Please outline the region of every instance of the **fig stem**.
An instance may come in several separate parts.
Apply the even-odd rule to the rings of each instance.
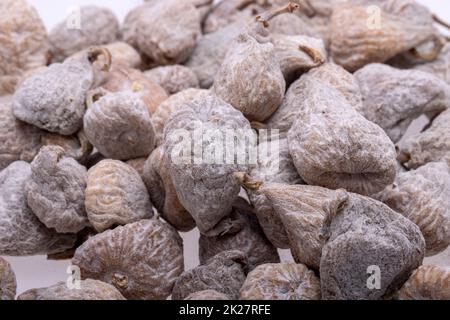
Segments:
[[[433,13],[432,16],[433,20],[437,23],[446,28],[450,30],[450,23],[447,22],[441,18],[436,14]]]
[[[234,175],[235,178],[240,185],[246,189],[251,190],[259,190],[263,184],[263,182],[258,180],[254,180],[245,172],[235,172]]]
[[[88,57],[90,62],[91,60],[91,63],[95,62],[98,58],[99,56],[103,55],[105,59],[105,63],[104,64],[101,68],[102,71],[109,71],[111,67],[112,61],[112,56],[110,52],[107,48],[101,47],[93,47],[88,50]]]
[[[290,1],[287,5],[276,9],[269,10],[265,12],[260,15],[256,16],[256,22],[261,23],[264,28],[267,28],[269,25],[269,21],[279,15],[286,13],[291,13],[300,7],[300,5],[296,3]]]

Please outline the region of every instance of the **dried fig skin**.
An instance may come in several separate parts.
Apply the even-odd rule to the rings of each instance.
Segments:
[[[15,256],[21,256],[41,254],[50,254],[60,252],[72,247],[77,237],[71,234],[58,234],[54,231],[47,228],[42,224],[27,205],[25,187],[25,183],[30,179],[31,171],[30,164],[22,161],[16,161],[0,172],[0,255]]]
[[[246,255],[240,251],[236,250],[232,250],[222,252],[210,259],[204,264],[186,271],[177,278],[171,295],[173,300],[183,300],[191,294],[203,290],[214,290],[220,293],[224,294],[232,299],[238,299],[239,295],[239,290],[244,282],[246,277],[247,263]]]
[[[208,260],[220,252],[230,250],[239,250],[243,252],[247,255],[248,263],[248,269],[252,270],[259,265],[267,263],[276,263],[280,262],[280,258],[275,247],[269,242],[259,224],[252,207],[243,199],[241,198],[234,204],[234,213],[231,214],[231,220],[241,220],[242,227],[236,232],[226,232],[216,236],[210,236],[200,235],[199,244],[199,256],[200,264],[204,264]]]
[[[245,300],[320,300],[321,296],[320,285],[319,279],[315,276],[314,272],[310,270],[304,265],[291,262],[284,262],[282,263],[274,263],[264,264],[257,267],[249,273],[240,291],[240,299]]]
[[[162,217],[176,229],[185,232],[192,230],[196,226],[195,221],[186,209],[183,207],[178,198],[176,192],[169,170],[167,159],[164,155],[164,150],[162,146],[160,146],[152,152],[146,161],[143,168],[143,180],[147,188],[150,199]]]
[[[51,53],[53,62],[60,62],[75,53],[88,47],[107,44],[116,41],[119,35],[119,23],[117,18],[113,12],[107,8],[90,5],[79,7],[80,19],[80,29],[68,27],[68,19],[65,19],[54,27],[49,34],[49,39],[51,47]]]
[[[363,98],[363,107],[358,111],[369,120],[377,124],[386,131],[388,135],[394,142],[398,142],[402,138],[412,121],[417,118],[422,114],[433,112],[439,113],[446,109],[450,103],[450,86],[439,78],[431,74],[425,72],[414,70],[401,70],[382,64],[370,64],[359,70],[354,74],[359,84]]]
[[[193,135],[202,134],[202,150],[206,150],[209,144],[205,136],[213,130],[220,133],[241,131],[248,135],[250,139],[254,139],[248,120],[237,110],[213,94],[209,94],[197,98],[183,105],[183,107],[173,113],[164,130],[164,142],[165,154],[168,158],[169,170],[179,201],[193,217],[200,232],[205,234],[231,212],[233,203],[239,193],[240,187],[232,174],[236,172],[245,172],[249,170],[251,165],[247,163],[228,162],[222,157],[222,164],[207,164],[203,155],[195,155],[196,159],[200,156],[201,163],[195,163],[192,156],[189,161],[180,161],[179,146],[179,131],[186,133],[191,142],[196,139]],[[236,136],[233,154],[238,155],[246,154],[244,141],[246,137]],[[188,155],[183,150],[183,156],[191,156],[190,150]]]
[[[91,153],[92,153],[93,147],[88,140],[83,130],[81,130],[74,135],[69,136],[65,136],[57,134],[45,132],[41,138],[41,142],[42,146],[47,146],[54,145],[62,147],[65,151],[65,155],[74,159],[83,164],[86,163]]]
[[[322,250],[328,239],[329,235],[329,228],[332,220],[346,204],[348,197],[348,193],[344,190],[336,190],[336,191],[314,186],[300,185],[288,185],[272,183],[264,186],[261,192],[267,197],[275,212],[279,217],[288,236],[291,252],[295,262],[306,265],[307,267],[318,270],[320,265]]]
[[[42,148],[31,164],[31,177],[25,186],[27,197],[27,203],[33,212],[46,227],[55,229],[59,233],[76,233],[90,225],[87,216],[84,204],[84,194],[86,187],[87,172],[86,168],[70,157],[66,157],[64,149],[58,146],[47,146]]]
[[[128,91],[113,93],[107,93],[89,106],[84,116],[84,130],[88,139],[97,150],[105,156],[112,159],[127,160],[139,157],[146,156],[151,153],[155,145],[155,135],[152,122],[147,107],[140,97],[132,92]]]
[[[305,99],[300,106],[299,117],[288,132],[288,138],[290,153],[301,178],[309,184],[316,185],[332,189],[345,189],[349,191],[365,195],[370,195],[382,190],[394,181],[397,167],[395,146],[382,129],[375,124],[368,121],[354,109],[339,91],[323,82],[312,79],[305,85],[309,90]]]
[[[0,25],[2,32],[2,36],[0,40],[0,96],[14,93],[17,83],[24,73],[30,70],[46,65],[48,61],[48,52],[49,46],[47,33],[44,24],[35,8],[31,6],[24,0],[15,1],[13,0],[6,0],[1,2],[0,7],[2,14]]]
[[[449,268],[430,265],[424,265],[415,270],[415,271],[396,294],[396,298],[400,300],[450,300],[450,272]]]
[[[114,160],[103,160],[88,170],[87,177],[87,186],[85,192],[85,205],[88,218],[93,227],[99,232],[101,232],[116,225],[122,225],[138,221],[142,219],[151,218],[153,215],[152,206],[144,183],[138,172],[130,166],[120,161]]]
[[[76,133],[81,128],[85,109],[85,102],[86,94],[93,84],[94,78],[94,74],[90,59],[90,54],[87,53],[78,59],[69,59],[61,64],[57,63],[51,65],[46,69],[31,76],[22,82],[15,92],[13,100],[13,113],[18,119],[31,124],[48,131],[65,135],[70,135]]]
[[[103,232],[91,238],[78,248],[72,261],[73,264],[79,266],[81,270],[81,277],[84,279],[88,278],[97,279],[113,285],[128,299],[166,299],[171,293],[175,281],[184,269],[182,239],[175,230],[166,223],[156,219],[143,220]]]
[[[450,84],[450,74],[448,71],[448,67],[450,64],[450,43],[447,43],[442,49],[442,50],[438,57],[433,61],[427,63],[419,64],[413,67],[413,69],[431,73],[440,78],[449,84]]]
[[[330,226],[330,238],[323,248],[320,264],[321,291],[323,299],[376,299],[389,298],[407,279],[412,271],[422,264],[425,251],[425,242],[419,229],[414,223],[395,212],[385,205],[373,199],[355,194],[350,194],[347,203],[334,218]],[[369,277],[374,274],[374,270],[378,270],[381,277],[380,289],[375,290],[368,286]]]
[[[191,294],[184,299],[187,300],[230,300],[230,298],[226,295],[217,291],[213,290],[203,290]]]
[[[17,299],[20,300],[126,300],[120,292],[113,286],[107,283],[101,281],[90,279],[80,280],[80,288],[68,288],[67,283],[65,282],[59,282],[52,286],[44,288],[32,289],[26,291],[19,295]]]
[[[7,300],[14,300],[16,295],[17,287],[16,278],[15,274],[10,265],[6,260],[0,257],[0,301]]]
[[[376,195],[375,198],[383,202],[413,222],[418,225],[425,239],[426,245],[426,255],[431,256],[445,250],[450,244],[450,168],[445,162],[431,162],[415,170],[399,173],[394,184],[388,187],[383,191]]]
[[[171,66],[166,66],[154,68],[143,73],[149,79],[159,84],[167,93],[171,95],[190,88],[199,88],[199,82],[196,75],[192,70],[187,67],[180,65],[173,65]]]

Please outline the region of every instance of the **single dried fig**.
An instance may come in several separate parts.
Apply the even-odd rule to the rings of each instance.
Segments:
[[[199,258],[201,265],[218,253],[229,250],[239,250],[247,255],[248,263],[248,269],[252,270],[259,265],[266,263],[276,263],[281,260],[276,249],[268,240],[265,236],[263,231],[258,223],[255,213],[250,205],[244,199],[240,198],[235,203],[233,207],[234,211],[232,215],[232,220],[240,220],[242,225],[239,231],[235,232],[226,232],[217,236],[209,237],[204,235],[200,235],[199,244]]]
[[[418,225],[425,239],[426,245],[426,255],[429,256],[435,255],[444,250],[450,245],[450,168],[445,162],[433,162],[424,165],[416,170],[399,173],[393,185],[389,186],[375,197]]]
[[[122,92],[110,93],[102,92],[100,98],[93,102],[88,102],[89,106],[84,116],[84,130],[88,139],[96,149],[106,157],[115,159],[126,160],[149,155],[155,146],[155,134],[149,112],[145,104],[138,95],[130,91],[124,91]],[[94,94],[94,98],[99,97]]]
[[[425,113],[438,113],[446,109],[450,104],[450,86],[442,80],[432,74],[425,72],[413,70],[401,70],[382,64],[370,64],[359,70],[354,74],[360,86],[363,99],[363,107],[358,111],[369,120],[377,124],[383,129],[394,142],[398,142],[402,137],[414,119]]]
[[[94,70],[91,63],[101,54],[110,55],[107,51],[99,48],[95,48],[77,58],[67,59],[63,64],[57,63],[53,64],[44,70],[33,75],[22,82],[15,92],[13,102],[13,112],[16,117],[23,121],[34,125],[42,129],[64,135],[70,135],[76,132],[81,128],[85,107],[86,93],[90,89],[94,82]],[[108,69],[108,64],[104,66]]]
[[[188,58],[196,44],[197,39],[201,36],[201,17],[195,6],[190,1],[164,0],[156,0],[142,5],[131,11],[125,19],[123,29],[123,36],[125,41],[136,47],[142,52],[147,55],[154,64],[159,65],[182,63]]]
[[[36,10],[24,0],[5,0],[0,2],[0,10],[1,14],[0,23],[0,28],[1,32],[0,39],[0,96],[6,94],[13,94],[17,82],[26,71],[46,65],[48,60],[48,51],[49,47],[47,33],[44,25]]]
[[[24,292],[18,296],[17,300],[125,300],[122,294],[113,286],[107,283],[97,280],[87,279],[85,280],[79,280],[80,288],[69,288],[66,282],[60,282],[50,287],[35,289],[31,289]]]
[[[228,296],[224,294],[214,290],[203,290],[191,294],[184,299],[187,300],[230,300]]]
[[[270,263],[261,265],[257,267],[249,273],[240,291],[240,299],[247,300],[320,300],[321,295],[320,288],[320,282],[313,272],[303,265],[290,262],[282,263]]]
[[[204,264],[196,267],[181,274],[176,281],[172,293],[172,300],[183,300],[193,293],[204,290],[213,290],[224,294],[232,299],[237,299],[239,296],[239,291],[246,278],[247,262],[245,254],[237,250],[223,251],[210,259]]]
[[[347,201],[330,224],[330,238],[323,248],[320,264],[320,272],[322,299],[376,299],[387,298],[399,288],[408,278],[411,272],[421,264],[424,256],[425,244],[422,234],[416,225],[380,202],[366,197],[350,193]]]
[[[317,80],[307,79],[304,87],[309,89],[304,101],[299,101],[300,107],[298,118],[288,133],[289,149],[295,166],[302,179],[308,183],[333,189],[345,188],[349,191],[367,195],[381,191],[395,180],[397,164],[395,147],[383,130],[375,124],[367,120],[354,109],[340,92],[333,87]]]
[[[397,293],[396,298],[400,300],[450,300],[450,269],[442,267],[430,265],[425,266],[421,266],[417,269],[414,272]]]
[[[154,82],[158,84],[165,89],[168,94],[174,94],[189,88],[199,88],[199,82],[196,75],[192,70],[187,67],[180,65],[173,65],[171,66],[165,66],[159,67],[146,71],[144,74],[147,78]]]
[[[55,229],[58,233],[77,233],[89,225],[84,204],[84,194],[86,187],[87,172],[86,168],[70,157],[66,157],[64,149],[58,146],[44,146],[40,151],[31,164],[31,177],[25,186],[28,205],[33,212],[46,227]]]
[[[130,166],[120,161],[114,160],[103,160],[88,170],[87,185],[85,192],[85,204],[88,217],[91,224],[99,233],[115,225],[122,225],[133,222],[153,216],[152,206],[145,186],[137,171]]]
[[[168,162],[169,171],[180,202],[193,217],[200,232],[205,234],[216,225],[219,221],[230,213],[232,209],[232,204],[239,194],[240,186],[233,176],[234,172],[247,172],[250,166],[246,158],[246,140],[252,141],[256,138],[248,122],[240,112],[213,94],[208,94],[197,98],[186,103],[179,109],[173,113],[165,128],[164,135],[164,155],[169,157]],[[216,149],[223,150],[227,133],[233,133],[232,148],[226,152],[216,152]],[[200,144],[193,150],[189,147],[192,141],[197,141],[201,138]],[[180,133],[183,141],[180,142]]]
[[[164,222],[155,219],[151,219],[120,226],[113,230],[109,230],[88,239],[83,245],[78,248],[72,261],[74,265],[80,266],[82,279],[88,278],[97,279],[113,285],[128,299],[165,299],[170,295],[176,279],[183,271],[183,250],[182,239],[174,229]]]
[[[0,172],[0,255],[8,255],[21,256],[60,252],[66,249],[71,248],[77,236],[69,234],[58,234],[44,226],[33,213],[27,205],[25,187],[25,183],[30,179],[31,173],[30,164],[22,161],[16,161],[11,164]]]
[[[17,285],[16,281],[16,277],[9,263],[4,259],[0,257],[0,300],[14,300],[16,293]]]
[[[145,163],[143,170],[143,178],[152,202],[162,217],[178,230],[183,231],[189,231],[195,227],[195,221],[182,205],[179,200],[169,171],[168,158],[164,156],[164,148],[160,146],[152,152]]]
[[[327,241],[329,236],[329,226],[333,218],[346,203],[348,196],[344,190],[339,190],[335,191],[320,187],[303,185],[289,185],[273,183],[264,186],[261,191],[267,198],[270,204],[281,221],[289,239],[290,249],[296,263],[300,263],[317,270],[319,269],[320,261],[323,247]]]
[[[80,23],[79,27],[69,25],[70,17],[66,18],[55,26],[49,34],[50,47],[53,62],[59,62],[63,61],[68,57],[81,50],[94,46],[107,44],[116,41],[119,35],[119,23],[117,18],[113,12],[107,8],[90,5],[79,7],[79,15]]]

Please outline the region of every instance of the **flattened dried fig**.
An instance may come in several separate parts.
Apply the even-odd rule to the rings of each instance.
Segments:
[[[190,294],[187,298],[186,296],[185,300],[230,300],[228,296],[222,293],[218,292],[214,290],[203,290]]]
[[[152,202],[162,217],[178,230],[183,231],[189,231],[195,227],[195,221],[182,205],[178,199],[175,188],[169,171],[168,158],[164,156],[164,148],[160,146],[152,152],[145,163],[143,170],[143,178]]]
[[[176,279],[183,271],[183,250],[182,239],[175,230],[166,223],[155,219],[151,219],[120,226],[113,230],[109,230],[88,239],[83,245],[78,248],[72,261],[74,265],[80,266],[82,279],[88,278],[97,279],[113,285],[128,299],[165,299],[170,295]]]
[[[107,283],[97,280],[88,279],[79,281],[80,288],[68,288],[67,283],[65,282],[60,282],[50,287],[28,290],[18,296],[17,300],[125,300],[121,293],[113,286]]]
[[[246,159],[242,159],[242,155],[246,156],[246,141],[252,141],[256,138],[248,122],[241,113],[219,98],[212,94],[207,94],[184,104],[181,108],[173,113],[165,128],[164,137],[165,156],[169,157],[168,164],[170,173],[180,202],[193,217],[200,232],[205,234],[217,224],[220,220],[231,212],[232,204],[239,194],[240,186],[233,176],[234,172],[247,172],[250,166]],[[228,154],[217,152],[213,149],[224,149],[225,135],[231,132],[234,136],[232,151],[229,147]],[[190,145],[192,141],[197,141],[201,137],[201,150],[198,146],[193,150],[186,146],[186,141]],[[180,134],[182,134],[182,147],[180,151]]]
[[[363,107],[359,110],[361,114],[369,120],[377,124],[383,129],[394,142],[398,142],[402,137],[414,119],[425,113],[438,113],[446,109],[450,104],[450,86],[442,80],[432,74],[425,72],[413,70],[401,70],[382,64],[369,64],[354,74],[359,84],[363,98]]]
[[[432,162],[421,167],[416,170],[404,172],[398,174],[394,184],[388,187],[375,197],[418,225],[425,239],[426,245],[426,256],[434,255],[446,249],[450,244],[450,168],[445,162]]]
[[[245,254],[240,251],[234,250],[222,252],[207,261],[207,263],[196,267],[181,274],[176,281],[172,293],[172,299],[176,300],[180,300],[184,299],[193,293],[204,290],[213,290],[224,294],[232,299],[237,299],[239,296],[239,291],[246,278],[247,262]]]
[[[33,213],[27,205],[25,189],[25,183],[30,179],[31,173],[31,169],[28,163],[21,161],[16,161],[11,164],[0,172],[0,254],[21,256],[60,252],[73,246],[76,236],[68,234],[58,234],[44,226]]]
[[[17,285],[16,281],[16,277],[10,265],[7,261],[0,257],[0,300],[14,300],[16,293]]]
[[[90,5],[79,7],[80,28],[70,28],[68,25],[68,18],[66,18],[54,27],[49,34],[49,39],[51,48],[52,62],[60,62],[75,53],[88,47],[106,44],[116,41],[119,34],[119,23],[117,18],[113,12],[107,8]]]
[[[89,106],[84,116],[84,128],[87,138],[98,151],[108,158],[126,160],[149,155],[155,146],[155,135],[152,122],[147,107],[140,97],[134,93],[129,91],[106,93],[93,103],[88,102]]]
[[[152,206],[145,186],[137,171],[128,165],[120,161],[114,160],[103,160],[88,170],[87,185],[85,192],[85,204],[88,217],[91,224],[99,233],[115,225],[122,225],[133,222],[153,216]]]
[[[14,92],[17,82],[26,71],[43,66],[47,64],[49,47],[47,33],[43,23],[34,7],[30,6],[25,0],[5,0],[0,2],[0,10],[1,14],[0,23],[0,30],[2,30],[0,37],[0,96],[6,94],[10,94]]]
[[[407,279],[412,271],[421,265],[425,250],[425,242],[419,229],[414,223],[395,212],[382,203],[366,197],[350,193],[347,203],[338,213],[330,225],[330,238],[323,248],[320,267],[321,290],[323,299],[376,299],[387,298],[399,288]],[[372,289],[374,284],[370,276],[375,274],[381,276],[381,281],[376,283],[377,290]]]
[[[70,157],[66,157],[64,149],[58,146],[44,146],[40,151],[31,164],[31,177],[25,186],[28,205],[33,212],[46,227],[55,229],[58,233],[76,233],[90,225],[87,216],[84,204],[84,194],[86,187],[87,172],[86,168]]]
[[[248,269],[252,270],[259,265],[266,263],[276,263],[281,260],[276,249],[268,240],[265,236],[251,207],[244,199],[240,198],[233,207],[235,216],[231,218],[237,220],[241,220],[242,226],[239,231],[221,234],[217,236],[211,237],[200,235],[199,244],[199,258],[201,265],[218,253],[229,250],[239,250],[247,255],[248,263]]]
[[[431,265],[421,266],[417,269],[414,272],[399,291],[397,292],[396,297],[401,300],[450,300],[450,269]]]
[[[321,295],[320,290],[320,282],[313,272],[303,265],[290,262],[272,263],[261,265],[249,273],[240,291],[240,299],[247,300],[320,300]]]
[[[199,88],[199,82],[196,75],[190,68],[180,65],[174,65],[170,66],[166,66],[158,67],[147,71],[143,74],[148,78],[158,84],[165,89],[168,94],[174,94],[189,88]]]

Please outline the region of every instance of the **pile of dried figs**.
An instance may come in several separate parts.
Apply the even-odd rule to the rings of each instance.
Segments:
[[[15,275],[9,263],[0,257],[0,299],[188,299],[192,300],[261,299],[450,299],[450,267],[423,264],[423,259],[445,251],[450,243],[450,43],[443,30],[448,24],[414,0],[182,0],[151,0],[130,11],[121,24],[111,9],[94,6],[80,7],[80,26],[69,25],[65,18],[48,33],[35,9],[24,0],[1,0],[0,13],[0,256],[47,255],[48,259],[69,259],[79,277],[71,287],[63,281],[46,288],[31,289],[17,296]],[[198,254],[200,265],[186,270],[181,233],[196,229],[200,233]],[[406,134],[418,117],[429,123],[413,134]],[[289,249],[294,260],[280,260],[279,249]]]

